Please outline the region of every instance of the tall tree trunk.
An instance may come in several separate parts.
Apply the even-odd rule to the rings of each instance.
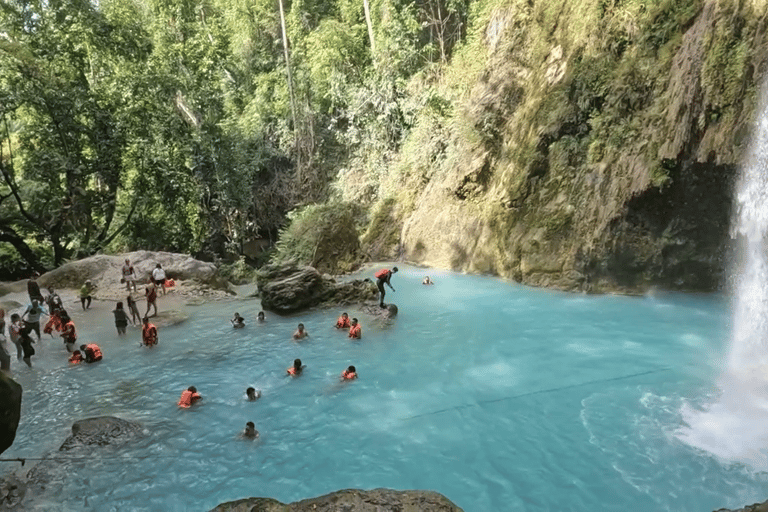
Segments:
[[[43,274],[46,270],[40,262],[37,256],[31,248],[26,243],[21,236],[16,233],[10,226],[0,226],[0,242],[6,242],[11,244],[18,253],[29,265],[32,269]]]
[[[363,0],[365,17],[370,42],[371,54],[375,67],[375,44],[374,35],[370,13],[369,0]]]
[[[284,48],[284,56],[286,65],[288,86],[289,90],[292,113],[294,133],[295,133],[298,127],[296,105],[290,59],[284,12],[283,1],[279,0],[279,7],[281,23],[283,48]]]

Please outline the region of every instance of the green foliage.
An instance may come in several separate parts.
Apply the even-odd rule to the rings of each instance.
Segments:
[[[338,202],[331,202],[323,204],[311,204],[288,213],[289,224],[280,233],[273,261],[277,263],[290,261],[313,266],[322,271],[334,273],[350,271],[360,259],[360,247],[357,226],[361,213],[359,206],[352,203]]]
[[[254,280],[257,270],[246,262],[245,257],[240,257],[235,262],[220,264],[218,268],[219,275],[228,281],[236,285],[246,284],[251,282]]]

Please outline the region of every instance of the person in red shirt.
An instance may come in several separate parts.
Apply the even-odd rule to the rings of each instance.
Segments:
[[[196,386],[190,386],[187,390],[183,391],[179,400],[178,406],[184,408],[188,408],[198,402],[202,397],[197,391]]]
[[[84,354],[86,363],[91,363],[103,360],[102,359],[102,353],[99,346],[95,344],[91,343],[86,345],[85,344],[80,346],[80,351]]]
[[[147,317],[149,313],[150,308],[154,308],[154,312],[152,316],[157,316],[157,307],[156,303],[157,297],[157,288],[154,282],[150,278],[145,289],[145,293],[147,302],[147,309],[145,313],[145,317]]]
[[[338,319],[335,326],[338,329],[344,329],[344,328],[348,329],[350,326],[350,321],[347,313],[345,311]]]
[[[342,380],[352,380],[357,378],[357,375],[355,366],[351,365],[347,368],[347,369],[342,372],[341,376]]]
[[[77,340],[77,336],[75,326],[73,321],[65,314],[67,313],[62,313],[61,321],[62,329],[60,336],[62,337],[68,352],[72,353],[74,351],[75,343]]]
[[[72,355],[68,360],[68,362],[75,364],[79,364],[79,363],[84,361],[84,359],[81,354],[80,350],[75,350],[72,354]]]
[[[299,376],[302,372],[306,365],[303,365],[300,359],[295,359],[293,366],[287,369],[287,374],[293,377]]]
[[[348,337],[355,339],[361,339],[362,331],[361,327],[358,322],[357,318],[353,318],[350,327]]]
[[[380,307],[385,308],[384,299],[385,293],[384,284],[390,287],[390,288],[394,293],[395,289],[391,285],[390,281],[393,274],[398,272],[398,268],[394,266],[391,270],[387,269],[381,269],[374,274],[377,280],[377,286],[379,290],[380,294]]]

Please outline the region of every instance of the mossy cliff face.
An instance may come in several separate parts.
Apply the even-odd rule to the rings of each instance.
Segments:
[[[768,53],[768,7],[766,1],[671,0],[654,2],[595,0],[511,0],[503,4],[488,2],[471,16],[470,37],[439,78],[423,79],[430,96],[388,174],[380,178],[379,200],[363,242],[372,258],[398,256],[437,267],[496,274],[534,285],[586,291],[640,291],[654,285],[677,289],[713,290],[721,282],[727,248],[732,190],[754,119],[759,83],[765,75]],[[354,183],[346,183],[347,194],[354,197]]]

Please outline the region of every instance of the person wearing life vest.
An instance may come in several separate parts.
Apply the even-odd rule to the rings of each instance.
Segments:
[[[357,318],[353,318],[351,321],[348,337],[354,339],[361,339],[362,334],[362,330]]]
[[[347,313],[345,311],[338,319],[335,326],[338,329],[348,329],[350,326],[350,321]]]
[[[301,359],[295,359],[293,366],[287,369],[287,374],[293,377],[299,376],[302,372],[306,365],[302,365]]]
[[[352,380],[357,378],[357,375],[355,366],[351,365],[346,369],[341,373],[342,380]]]
[[[295,340],[299,340],[309,336],[308,332],[306,331],[303,323],[299,323],[297,329],[293,335],[293,339]]]
[[[77,336],[74,322],[72,320],[69,316],[63,313],[61,318],[62,330],[60,336],[62,337],[68,352],[72,353],[74,349],[77,340]]]
[[[391,285],[390,281],[393,274],[398,272],[398,268],[394,266],[391,270],[387,269],[382,269],[376,272],[375,276],[377,280],[377,286],[379,290],[380,294],[380,307],[385,308],[384,299],[385,293],[384,284],[390,287],[390,288],[394,293],[395,289]]]
[[[184,408],[189,408],[203,398],[197,391],[196,386],[190,386],[187,390],[183,391],[179,400],[178,406]]]
[[[86,363],[91,363],[103,360],[102,359],[102,353],[99,346],[93,343],[85,345],[85,344],[80,346],[80,350],[84,355]]]
[[[143,317],[142,337],[142,341],[145,346],[155,346],[158,342],[158,334],[156,326],[150,323],[148,317]]]
[[[60,333],[62,327],[60,315],[61,315],[61,310],[57,308],[52,311],[48,321],[45,325],[43,329],[43,333],[53,336],[52,332],[55,330]]]
[[[80,350],[75,350],[72,355],[67,361],[74,364],[78,364],[84,361],[84,359],[81,354]]]

